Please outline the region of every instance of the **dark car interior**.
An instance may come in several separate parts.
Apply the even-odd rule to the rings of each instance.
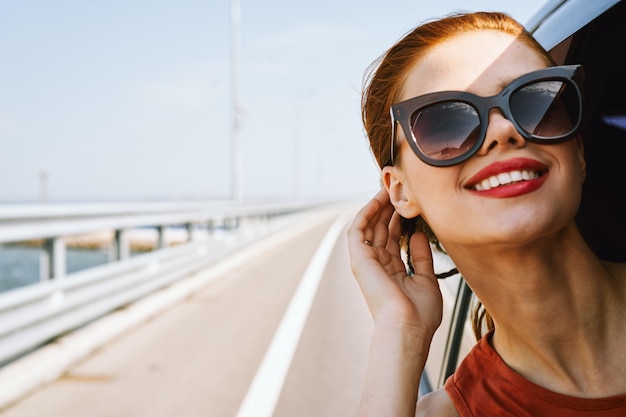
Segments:
[[[586,26],[553,50],[559,55],[560,46],[567,46],[563,63],[582,63],[586,73],[584,93],[585,97],[586,125],[582,132],[587,163],[587,177],[583,187],[583,199],[577,218],[579,226],[589,244],[602,259],[613,261],[626,261],[626,41],[626,3],[620,2],[601,16]]]

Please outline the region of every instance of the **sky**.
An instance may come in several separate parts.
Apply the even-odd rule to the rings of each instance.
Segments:
[[[230,4],[228,0],[119,0],[97,1],[71,0],[0,0],[0,203],[169,201],[227,199],[231,197],[231,114]],[[457,11],[486,10],[507,12],[525,24],[546,0],[505,1],[499,0],[350,0],[346,1],[240,0],[240,38],[238,77],[239,116],[238,193],[242,200],[333,198],[376,192],[380,176],[369,151],[360,120],[360,95],[364,73],[369,65],[399,38],[421,22]]]

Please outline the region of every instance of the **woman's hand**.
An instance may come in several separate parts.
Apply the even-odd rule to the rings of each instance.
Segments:
[[[368,368],[358,415],[362,417],[397,416],[414,416],[420,377],[424,367],[433,335],[442,320],[442,297],[433,269],[432,253],[426,236],[421,233],[413,235],[409,244],[415,273],[412,277],[408,275],[401,257],[400,239],[401,235],[400,218],[391,204],[387,192],[383,189],[358,213],[348,232],[348,239],[352,268],[375,322],[370,349]]]
[[[401,233],[399,216],[391,204],[386,190],[382,189],[356,216],[348,232],[348,239],[352,270],[360,286],[377,327],[397,327],[403,330],[417,332],[416,336],[431,338],[442,320],[442,297],[433,269],[432,253],[426,236],[422,233],[415,233],[412,237],[409,245],[415,273],[412,277],[408,275],[401,257],[400,239]]]

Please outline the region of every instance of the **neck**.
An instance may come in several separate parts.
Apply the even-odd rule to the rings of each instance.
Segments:
[[[599,260],[586,245],[573,224],[556,234],[525,245],[499,245],[488,247],[446,247],[468,283],[493,317],[496,328],[493,340],[494,347],[507,363],[525,378],[554,391],[577,396],[597,396],[603,393],[624,394],[626,383],[624,359],[616,357],[618,352],[622,352],[615,339],[625,344],[624,324],[626,316],[624,274],[616,278],[616,270]]]

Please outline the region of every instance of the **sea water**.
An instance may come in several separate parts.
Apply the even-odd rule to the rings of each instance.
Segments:
[[[0,292],[39,282],[41,277],[40,264],[42,249],[38,247],[18,246],[7,246],[0,245]],[[74,272],[109,262],[110,252],[109,248],[97,249],[84,249],[66,248],[66,266],[68,274]]]

